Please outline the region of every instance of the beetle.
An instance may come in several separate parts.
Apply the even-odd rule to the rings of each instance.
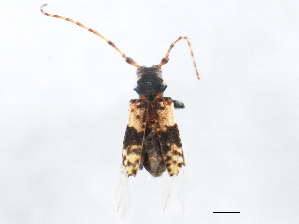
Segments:
[[[177,100],[173,100],[169,97],[164,97],[163,94],[167,87],[163,80],[161,67],[169,61],[169,56],[170,52],[177,42],[182,39],[186,40],[188,44],[196,73],[198,79],[200,79],[190,42],[187,36],[181,36],[174,41],[170,46],[165,56],[158,65],[154,65],[150,67],[140,66],[131,58],[126,56],[115,44],[98,32],[74,20],[57,15],[46,13],[42,8],[48,4],[41,5],[41,12],[47,16],[59,18],[76,24],[99,36],[103,39],[111,46],[117,50],[125,60],[129,64],[137,67],[137,85],[135,89],[140,98],[130,100],[128,122],[123,143],[122,162],[124,170],[127,176],[136,176],[139,169],[145,168],[153,177],[161,176],[166,170],[170,176],[177,175],[185,162],[179,131],[175,118],[174,108],[185,108],[183,103]]]

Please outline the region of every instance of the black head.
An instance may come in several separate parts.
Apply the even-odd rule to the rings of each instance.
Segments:
[[[134,90],[141,96],[145,96],[148,100],[154,100],[158,93],[159,94],[163,94],[167,86],[164,82],[162,78],[162,70],[155,65],[151,67],[140,66],[137,71],[137,76],[138,80],[137,82],[137,86]]]

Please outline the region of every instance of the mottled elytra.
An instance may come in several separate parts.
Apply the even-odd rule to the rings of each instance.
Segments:
[[[165,56],[158,65],[147,67],[138,65],[132,58],[126,56],[116,45],[101,34],[94,30],[74,20],[57,15],[46,13],[43,9],[46,4],[41,6],[41,12],[47,16],[54,17],[66,20],[76,24],[99,36],[103,39],[111,46],[116,49],[127,62],[137,68],[137,85],[134,90],[138,93],[140,99],[133,99],[130,101],[128,122],[123,143],[123,167],[127,176],[136,176],[138,171],[144,168],[154,177],[162,175],[166,170],[170,176],[177,175],[185,162],[180,136],[174,113],[174,108],[185,108],[184,104],[178,100],[173,100],[169,97],[162,97],[167,86],[162,79],[162,72],[161,67],[169,61],[169,56],[170,52],[177,42],[182,39],[186,40],[188,44],[196,73],[198,79],[200,78],[197,69],[189,38],[181,36],[172,43],[167,51]]]

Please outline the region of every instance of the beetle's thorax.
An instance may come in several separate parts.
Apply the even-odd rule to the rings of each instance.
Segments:
[[[137,76],[138,80],[137,82],[137,86],[134,90],[139,94],[140,98],[145,98],[151,101],[152,100],[156,98],[157,96],[161,97],[167,86],[164,82],[162,78],[162,71],[154,65],[155,66],[150,67],[146,67],[142,66],[137,70]]]

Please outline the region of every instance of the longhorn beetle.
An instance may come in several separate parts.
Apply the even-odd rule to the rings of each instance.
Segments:
[[[179,131],[175,119],[174,108],[185,108],[184,104],[169,97],[163,97],[163,93],[167,87],[162,78],[162,72],[161,67],[167,63],[169,59],[169,54],[171,50],[180,39],[185,39],[188,43],[197,77],[200,80],[189,38],[181,36],[171,44],[165,56],[158,65],[154,65],[150,67],[140,66],[131,58],[126,56],[115,44],[96,31],[74,20],[57,15],[46,13],[43,9],[47,4],[41,6],[41,12],[47,16],[54,17],[66,20],[76,24],[99,36],[103,39],[111,46],[116,49],[129,64],[137,67],[137,86],[134,90],[138,93],[140,99],[133,99],[130,101],[128,122],[123,143],[123,150],[122,154],[123,160],[123,167],[127,176],[136,176],[138,169],[145,168],[153,177],[161,176],[166,170],[170,176],[177,175],[182,167],[185,163]]]

